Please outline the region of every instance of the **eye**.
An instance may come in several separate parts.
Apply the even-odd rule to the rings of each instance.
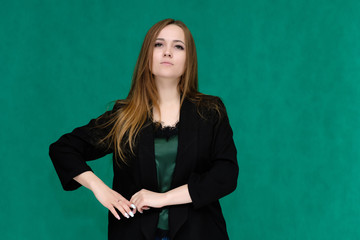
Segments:
[[[155,45],[155,47],[159,47],[163,45],[162,43],[155,43],[154,47]]]
[[[184,50],[184,47],[180,45],[177,45],[174,47],[180,50]]]

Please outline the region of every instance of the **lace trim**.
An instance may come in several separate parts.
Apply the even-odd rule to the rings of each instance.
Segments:
[[[172,137],[178,134],[179,121],[178,121],[173,125],[164,126],[163,123],[164,122],[155,122],[157,121],[153,122],[154,126],[155,139],[156,138],[166,138],[167,140],[167,141]]]
[[[161,126],[161,128],[166,128],[168,127],[173,128],[178,126],[179,122],[179,121],[176,122],[172,125],[164,125],[164,122],[163,121],[159,122],[161,121],[154,121],[153,124],[155,124],[157,126]]]

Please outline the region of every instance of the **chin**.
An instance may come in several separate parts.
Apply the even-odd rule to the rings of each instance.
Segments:
[[[155,78],[166,79],[170,80],[177,79],[179,80],[180,78],[180,76],[176,75],[177,76],[171,75],[154,75]]]
[[[165,73],[161,74],[152,74],[156,77],[163,78],[174,79],[182,77],[180,76],[182,75],[174,74],[168,74]]]

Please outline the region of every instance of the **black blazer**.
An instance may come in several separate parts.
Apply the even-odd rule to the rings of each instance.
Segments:
[[[170,236],[171,240],[192,239],[212,239],[217,240],[228,239],[225,222],[218,199],[235,190],[238,176],[237,152],[233,139],[233,134],[224,105],[219,97],[212,97],[212,101],[216,101],[222,110],[222,117],[215,111],[201,111],[205,114],[198,115],[197,105],[186,98],[180,110],[180,119],[178,135],[178,150],[171,188],[175,188],[188,183],[192,203],[179,205],[169,206],[169,224]],[[93,127],[102,122],[92,119],[87,125],[76,128],[70,133],[64,135],[57,141],[50,145],[50,155],[58,175],[65,190],[73,190],[81,186],[72,178],[85,171],[91,170],[86,161],[93,160],[111,153],[113,149],[106,149],[105,145],[98,144],[97,140],[106,135],[110,128],[101,129]],[[153,127],[149,118],[139,134],[135,150],[135,156],[131,160],[129,165],[120,167],[113,161],[114,174],[113,189],[121,194],[129,200],[133,194],[142,189],[147,189],[153,191],[158,191],[154,149],[154,134]],[[142,214],[138,213],[132,218],[118,220],[109,212],[109,222],[108,229],[109,239],[134,239],[138,240],[145,239],[153,240],[157,226],[159,209],[151,208]],[[116,103],[113,109],[104,113],[101,117],[105,120],[113,112],[122,107]]]

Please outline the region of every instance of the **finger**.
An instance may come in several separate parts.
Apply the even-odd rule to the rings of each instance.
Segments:
[[[133,210],[131,211],[135,214],[137,212],[136,207],[134,204],[131,204],[130,206]]]
[[[135,206],[138,212],[139,211],[141,214],[142,212],[141,207],[142,209],[142,204],[143,204],[141,199],[143,199],[141,193],[142,190],[140,190],[140,191],[136,193],[131,197],[130,202],[135,205]]]
[[[137,211],[136,209],[132,209],[131,211],[133,215],[135,215]]]
[[[127,204],[120,200],[119,200],[113,204],[126,218],[129,218],[129,216],[133,217],[134,215],[134,213],[132,212]]]
[[[137,211],[133,211],[129,208],[136,208],[135,205],[131,204],[130,201],[129,201],[120,194],[118,192],[114,191],[115,194],[117,199],[118,199],[117,201],[122,203],[122,206],[127,214],[133,217],[136,212]]]
[[[149,210],[150,208],[151,207],[144,206],[141,208],[141,212],[140,209],[138,211],[142,213],[143,213],[144,210]]]
[[[134,217],[134,215],[136,212],[136,206],[127,201],[126,203],[123,203],[123,206],[124,208],[131,217]]]
[[[133,202],[133,204],[136,208],[135,209],[141,213],[142,213],[142,209],[141,211],[143,205],[142,202],[137,199],[136,198]]]
[[[138,200],[135,198],[131,200],[132,205],[131,206],[134,210],[139,211],[141,214],[141,208],[139,207]]]
[[[140,213],[138,206],[137,208],[136,204],[132,203],[134,204],[130,204],[132,205],[131,208],[132,208],[134,213],[136,213],[138,210]]]
[[[110,210],[110,211],[114,216],[116,218],[119,220],[120,220],[120,217],[116,211],[114,207],[107,208]]]
[[[117,212],[118,212],[126,218],[130,218],[129,214],[119,205],[117,204],[115,204],[113,205]]]
[[[133,196],[132,197],[130,200],[131,204],[132,204],[136,207],[134,208],[137,208],[137,198]]]
[[[143,213],[144,207],[144,202],[143,204],[142,202],[138,204],[137,207],[138,211],[141,213]]]
[[[134,203],[134,202],[137,198],[137,193],[133,195],[129,201],[132,203]]]

